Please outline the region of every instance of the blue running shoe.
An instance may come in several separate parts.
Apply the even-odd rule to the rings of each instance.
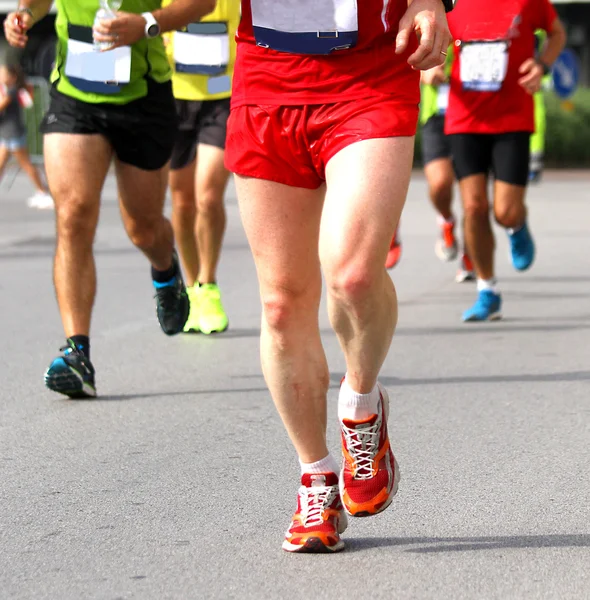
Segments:
[[[60,349],[62,355],[53,360],[45,374],[45,384],[48,389],[65,395],[73,399],[92,398],[96,397],[95,376],[95,370],[89,359],[78,349],[73,341],[68,340],[68,345]]]
[[[535,255],[535,245],[527,225],[525,222],[522,228],[509,235],[512,263],[515,269],[519,271],[527,270],[533,262]]]
[[[478,292],[478,299],[474,305],[463,313],[463,321],[468,322],[492,320],[497,320],[501,319],[501,296],[498,294],[490,290],[483,290]]]

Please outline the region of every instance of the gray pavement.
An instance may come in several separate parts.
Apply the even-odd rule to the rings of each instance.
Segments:
[[[31,190],[20,174],[11,189],[0,186],[1,351],[0,395],[0,599],[304,599],[368,598],[389,599],[575,599],[590,598],[590,173],[554,173],[530,192],[531,224],[538,243],[538,260],[530,273],[516,274],[509,266],[505,236],[498,230],[498,271],[504,298],[503,322],[464,326],[458,318],[474,298],[474,285],[453,283],[455,265],[441,265],[434,255],[435,220],[425,198],[425,180],[416,172],[402,221],[404,259],[393,273],[401,302],[398,334],[382,375],[392,399],[391,430],[402,473],[399,495],[385,515],[352,522],[345,535],[348,551],[334,556],[285,555],[279,548],[294,507],[299,469],[260,376],[257,339],[260,313],[254,268],[239,220],[233,187],[228,194],[229,227],[219,278],[230,318],[230,329],[225,335],[166,338],[159,330],[155,317],[147,263],[126,239],[118,218],[112,181],[107,185],[96,251],[100,281],[91,341],[100,399],[84,402],[66,401],[44,389],[41,375],[63,340],[51,284],[54,215],[28,209],[24,201]],[[343,364],[323,306],[321,322],[333,381],[330,397],[329,446],[338,451],[335,401]]]

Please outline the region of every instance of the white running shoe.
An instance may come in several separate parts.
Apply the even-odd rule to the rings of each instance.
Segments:
[[[27,203],[30,208],[35,208],[41,210],[46,210],[54,208],[54,202],[52,198],[49,193],[37,191],[34,195],[29,198]]]

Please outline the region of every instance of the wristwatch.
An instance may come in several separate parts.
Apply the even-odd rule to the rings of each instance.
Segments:
[[[159,24],[151,12],[140,13],[146,22],[145,29],[145,36],[148,38],[153,38],[157,37],[160,33],[161,29]]]
[[[445,10],[447,13],[451,11],[453,9],[454,5],[454,0],[442,0]]]

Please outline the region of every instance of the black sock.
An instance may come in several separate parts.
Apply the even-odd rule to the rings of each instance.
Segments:
[[[178,264],[176,260],[174,260],[170,268],[164,271],[157,271],[152,265],[151,272],[152,278],[154,282],[161,283],[166,283],[170,281],[175,278],[178,273]]]
[[[90,344],[89,337],[85,335],[74,335],[67,339],[71,340],[80,351],[89,359],[90,357]]]

